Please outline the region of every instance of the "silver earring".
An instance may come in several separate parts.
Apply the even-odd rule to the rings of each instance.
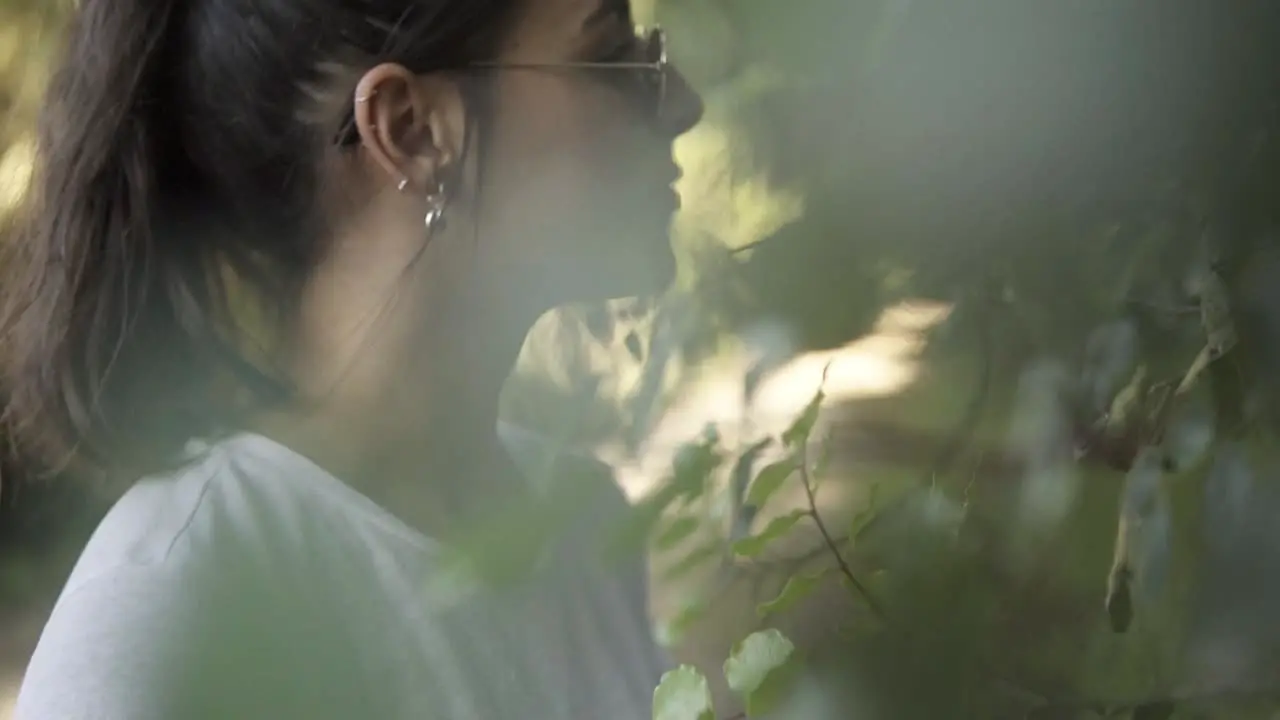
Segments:
[[[431,232],[438,225],[442,225],[443,217],[447,199],[444,184],[441,183],[436,192],[428,196],[428,210],[423,221],[428,232]]]
[[[376,90],[374,90],[365,95],[355,97],[355,103],[362,104],[368,102],[376,94]]]
[[[408,179],[404,178],[398,183],[397,190],[402,193],[404,192],[408,185]]]

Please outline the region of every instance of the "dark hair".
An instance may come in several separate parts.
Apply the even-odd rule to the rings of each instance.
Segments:
[[[243,393],[227,392],[224,381],[264,402],[287,395],[287,384],[250,356],[243,334],[229,320],[229,295],[240,290],[264,301],[270,323],[285,322],[323,248],[324,229],[316,211],[324,152],[341,135],[343,115],[317,123],[317,91],[335,83],[332,68],[360,69],[361,63],[394,60],[417,72],[455,68],[492,56],[513,14],[514,0],[83,0],[72,20],[62,61],[51,81],[39,129],[37,163],[24,226],[3,263],[0,356],[6,398],[1,427],[15,451],[55,470],[69,462],[96,475],[133,477],[178,458],[186,440],[229,430],[244,407]]]

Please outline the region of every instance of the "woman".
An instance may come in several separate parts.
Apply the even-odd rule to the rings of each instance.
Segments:
[[[643,578],[637,562],[624,572],[595,560],[600,522],[575,523],[532,561],[533,575],[441,600],[442,559],[494,507],[534,507],[544,496],[526,484],[495,433],[498,391],[531,324],[545,310],[568,301],[651,293],[668,283],[674,266],[665,232],[675,202],[670,143],[701,116],[700,101],[666,62],[660,34],[635,35],[626,0],[82,0],[47,100],[28,233],[4,262],[6,431],[18,447],[51,465],[110,479],[147,478],[129,487],[89,542],[41,638],[18,701],[18,718],[644,718],[662,666],[647,626]]]

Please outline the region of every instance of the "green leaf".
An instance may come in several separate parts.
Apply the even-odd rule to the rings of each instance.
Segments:
[[[700,526],[699,519],[685,516],[675,519],[659,534],[654,543],[657,550],[668,550],[678,545],[696,532]]]
[[[823,581],[830,571],[800,575],[794,575],[788,579],[776,598],[758,606],[758,615],[762,620],[774,614],[783,612],[793,607],[808,596],[821,585]]]
[[[724,671],[729,687],[744,700],[748,716],[769,713],[784,699],[796,675],[795,648],[792,642],[776,629],[769,629],[754,633],[739,643],[724,665]]]
[[[830,366],[829,362],[824,368],[822,376],[822,381],[816,393],[802,412],[787,430],[782,435],[783,442],[786,446],[794,448],[799,447],[806,443],[819,416],[821,405],[825,398],[825,394],[823,389]]]
[[[653,720],[715,720],[711,694],[707,680],[695,667],[683,665],[664,674],[654,692],[653,701]]]
[[[698,622],[709,610],[709,603],[704,598],[695,598],[685,602],[681,609],[659,626],[657,634],[660,646],[670,647],[680,642],[689,627]]]
[[[709,477],[723,461],[723,455],[718,451],[719,441],[718,433],[713,426],[709,425],[699,440],[684,445],[676,453],[673,462],[673,484],[679,491],[680,495],[688,499],[700,496],[706,489]]]
[[[487,583],[502,583],[516,581],[528,574],[542,548],[547,544],[559,525],[546,505],[539,503],[525,503],[521,508],[504,504],[486,514],[470,525],[455,546],[458,556],[456,561],[470,566],[468,572],[473,572]]]
[[[651,496],[642,500],[633,507],[612,533],[605,550],[606,560],[616,561],[633,556],[645,548],[654,528],[668,507],[681,496],[681,490],[673,484],[667,484]]]
[[[691,551],[677,562],[665,570],[662,576],[666,580],[676,580],[707,562],[719,558],[724,553],[725,547],[723,540],[717,539]]]
[[[773,519],[764,530],[757,535],[739,540],[733,544],[733,550],[735,554],[746,557],[755,557],[762,553],[772,541],[786,534],[802,519],[809,515],[808,510],[796,510],[789,514]]]
[[[780,489],[782,485],[795,471],[799,467],[796,458],[788,458],[768,465],[760,472],[750,486],[746,500],[747,504],[759,509]]]

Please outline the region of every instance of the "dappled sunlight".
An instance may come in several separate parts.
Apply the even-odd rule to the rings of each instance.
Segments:
[[[831,401],[844,401],[872,397],[882,397],[899,393],[912,383],[918,373],[917,357],[925,345],[925,332],[946,319],[951,307],[937,303],[909,302],[890,307],[882,313],[871,334],[834,350],[805,353],[779,370],[761,386],[755,410],[766,417],[793,414],[801,409],[821,380],[824,368],[829,367],[823,390]]]
[[[701,124],[675,142],[675,157],[684,174],[677,186],[684,204],[683,210],[676,218],[677,242],[692,233],[709,235],[726,248],[744,247],[769,237],[804,213],[803,195],[773,186],[764,172],[752,172],[747,162],[735,157],[734,149],[746,142],[740,132],[729,126],[709,121]]]
[[[16,209],[25,195],[34,162],[34,143],[27,138],[12,145],[0,157],[0,218]]]
[[[622,458],[605,450],[609,460],[618,464],[620,480],[631,498],[642,497],[662,480],[678,447],[699,435],[707,425],[715,425],[726,447],[737,447],[749,437],[781,433],[808,402],[822,382],[823,370],[827,368],[825,389],[828,403],[836,404],[859,399],[893,396],[909,387],[919,374],[919,355],[926,343],[926,332],[949,316],[950,306],[933,302],[909,301],[885,309],[869,335],[832,350],[801,353],[778,365],[760,384],[754,400],[748,406],[743,399],[743,381],[761,354],[790,356],[794,349],[750,347],[749,342],[707,364],[700,374],[683,387],[676,402],[659,418],[637,458]],[[766,344],[785,344],[786,333],[774,332]]]
[[[560,308],[544,314],[535,324],[528,334],[516,363],[515,373],[533,375],[559,388],[568,390],[587,377],[607,377],[608,382],[624,386],[636,381],[641,371],[639,363],[629,356],[626,348],[619,338],[592,338],[578,308]],[[607,302],[604,314],[614,323],[618,323],[618,309],[624,301]],[[623,335],[625,330],[647,330],[646,326],[638,322],[634,322],[621,329],[611,328],[614,335]]]
[[[652,319],[649,315],[632,312],[627,306],[630,301],[621,300],[608,303],[601,308],[565,307],[546,313],[529,332],[503,393],[502,415],[510,422],[538,427],[539,431],[575,444],[591,442],[593,438],[615,434],[621,422],[620,410],[642,380],[645,365],[628,347],[627,336],[634,336],[635,341],[650,336]],[[588,313],[595,313],[605,326],[593,328]]]

